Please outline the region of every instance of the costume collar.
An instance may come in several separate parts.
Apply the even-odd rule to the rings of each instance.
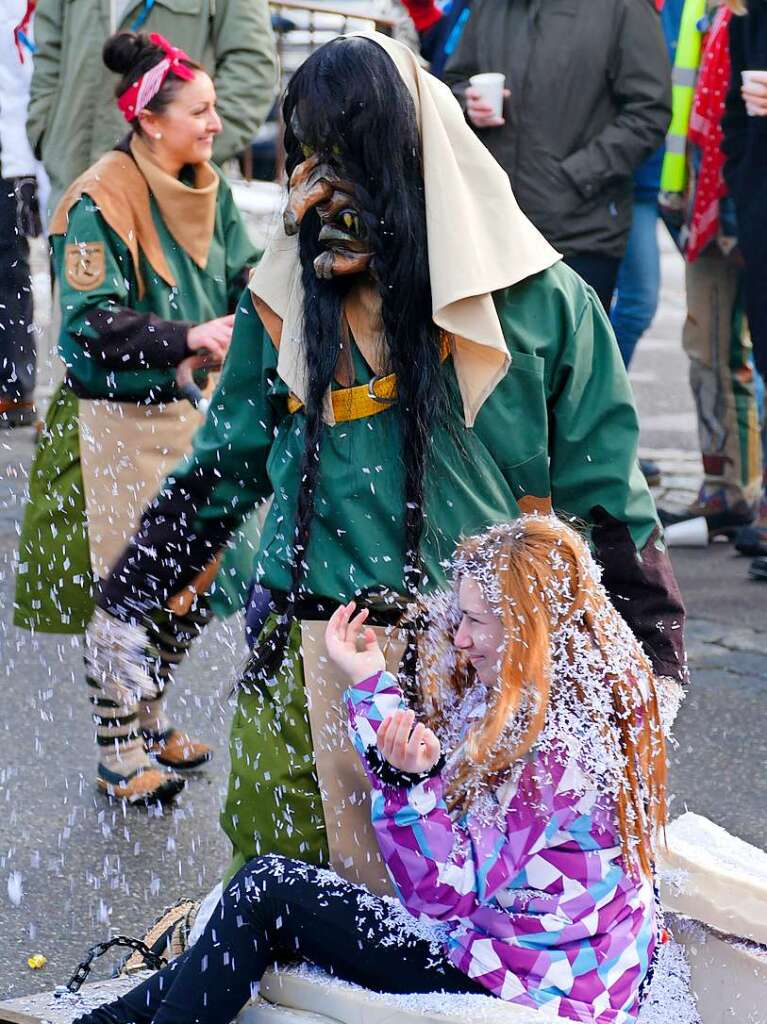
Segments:
[[[75,180],[65,192],[50,221],[49,232],[52,237],[67,234],[70,209],[85,195],[90,197],[107,225],[116,233],[130,253],[136,278],[139,300],[144,296],[145,290],[140,257],[142,253],[156,274],[172,288],[177,284],[160,241],[155,221],[151,211],[149,187],[137,164],[128,150],[127,140],[113,150],[107,153]]]
[[[215,225],[217,197],[220,177],[208,162],[193,165],[195,183],[193,187],[172,176],[158,166],[150,149],[140,136],[134,134],[130,141],[130,151],[156,202],[165,225],[181,247],[202,270],[206,267]]]

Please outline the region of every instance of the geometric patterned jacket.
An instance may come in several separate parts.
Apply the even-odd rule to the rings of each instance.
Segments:
[[[371,815],[381,852],[402,904],[417,919],[439,922],[447,956],[456,967],[502,999],[588,1024],[631,1024],[637,1017],[639,988],[647,973],[657,938],[652,884],[643,876],[631,877],[623,865],[613,800],[589,788],[584,792],[583,778],[576,764],[561,764],[550,754],[528,760],[519,779],[501,788],[493,797],[494,812],[471,810],[456,822],[447,812],[439,773],[419,782],[378,759],[373,751],[377,729],[384,717],[405,704],[396,677],[384,671],[346,690],[350,735],[372,784]]]

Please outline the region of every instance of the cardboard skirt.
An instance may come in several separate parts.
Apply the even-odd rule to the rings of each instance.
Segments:
[[[141,407],[136,404],[80,400],[65,383],[60,386],[51,403],[29,475],[29,498],[24,510],[16,578],[14,623],[22,628],[49,633],[82,634],[95,607],[95,582],[104,578],[134,532],[144,506],[155,496],[164,478],[190,449],[192,436],[202,417],[184,400],[161,407]],[[255,513],[237,530],[223,557],[209,598],[213,611],[222,619],[244,606],[260,535],[259,512]],[[208,579],[194,582],[207,588]]]
[[[79,403],[79,439],[86,514],[92,569],[99,579],[105,579],[138,527],[143,510],[156,496],[165,477],[191,449],[194,434],[202,422],[202,417],[186,400],[154,405],[142,405],[126,402],[81,399]]]

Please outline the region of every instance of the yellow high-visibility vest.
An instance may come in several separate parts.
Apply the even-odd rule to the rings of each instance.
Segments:
[[[688,127],[694,96],[695,85],[700,62],[702,33],[698,26],[706,11],[706,0],[685,0],[682,14],[678,41],[672,75],[672,117],[665,143],[666,148],[661,175],[661,190],[668,192],[684,192],[687,178],[686,147]]]

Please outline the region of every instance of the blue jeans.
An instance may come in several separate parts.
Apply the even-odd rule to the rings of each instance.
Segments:
[[[657,309],[660,285],[660,258],[657,237],[657,202],[653,199],[635,199],[632,226],[626,251],[619,270],[615,298],[611,313],[611,319],[624,363],[628,367],[638,341],[651,324]]]

